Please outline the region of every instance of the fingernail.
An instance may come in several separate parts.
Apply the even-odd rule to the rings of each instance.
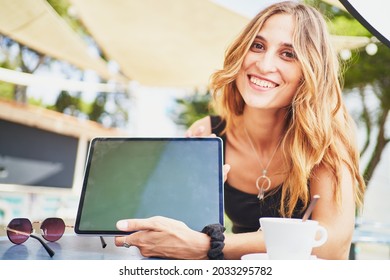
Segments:
[[[125,220],[121,220],[117,222],[116,225],[119,230],[127,230],[128,226],[128,222]]]
[[[191,130],[187,130],[185,134],[186,137],[191,137],[192,135],[192,131]]]

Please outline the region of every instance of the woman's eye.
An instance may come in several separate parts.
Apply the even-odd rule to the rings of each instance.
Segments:
[[[295,59],[296,57],[296,56],[295,52],[291,51],[284,51],[282,54],[283,56],[289,59]]]
[[[253,51],[259,51],[264,49],[264,48],[263,44],[256,42],[252,43],[250,50],[251,49]]]

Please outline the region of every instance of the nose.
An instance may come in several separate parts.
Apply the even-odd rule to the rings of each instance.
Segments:
[[[275,57],[272,52],[268,51],[261,54],[259,56],[258,60],[256,61],[256,65],[262,74],[263,73],[275,72],[277,68],[276,65],[276,61]]]

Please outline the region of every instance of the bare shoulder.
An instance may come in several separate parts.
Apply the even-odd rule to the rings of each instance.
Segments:
[[[209,136],[211,133],[211,126],[210,117],[208,116],[205,117],[200,119],[196,121],[191,125],[187,131],[186,135],[197,136]]]

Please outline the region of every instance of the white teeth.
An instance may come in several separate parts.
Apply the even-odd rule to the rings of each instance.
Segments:
[[[251,76],[250,81],[255,84],[261,87],[268,88],[273,88],[277,86],[277,85],[271,82],[259,79],[253,76]]]

